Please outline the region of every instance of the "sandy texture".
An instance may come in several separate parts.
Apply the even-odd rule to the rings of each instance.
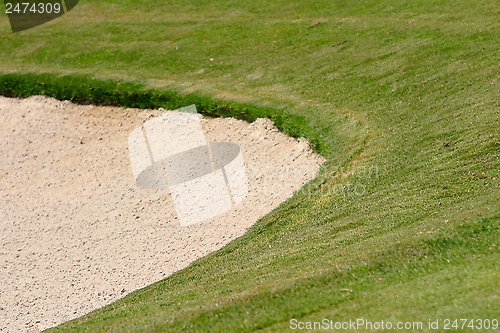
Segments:
[[[108,107],[81,106],[37,96],[22,100],[0,97],[0,332],[36,332],[82,315],[112,302],[132,291],[157,281],[188,265],[196,259],[220,248],[233,239],[240,236],[255,222],[291,195],[315,175],[323,159],[312,152],[306,141],[289,138],[278,131],[269,120],[260,119],[251,124],[233,119],[202,119],[202,124],[208,141],[232,141],[241,147],[249,183],[249,196],[230,211],[196,225],[180,228],[168,190],[144,190],[134,183],[127,148],[129,133],[143,121],[167,111],[138,110]]]

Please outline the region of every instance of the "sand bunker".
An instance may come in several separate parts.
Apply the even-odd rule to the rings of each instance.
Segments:
[[[279,132],[269,120],[260,119],[251,124],[233,119],[201,119],[203,130],[208,141],[231,142],[239,145],[246,167],[248,182],[248,195],[242,202],[223,214],[194,225],[181,227],[168,191],[143,189],[135,184],[128,153],[128,137],[132,130],[145,121],[167,111],[126,109],[113,107],[82,106],[38,96],[22,100],[0,97],[0,271],[0,332],[36,332],[80,316],[114,301],[137,289],[159,280],[187,266],[196,259],[216,250],[242,234],[259,218],[271,211],[313,177],[325,160],[311,151],[306,141],[292,139]]]

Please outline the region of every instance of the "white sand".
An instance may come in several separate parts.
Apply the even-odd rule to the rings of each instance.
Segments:
[[[142,122],[163,112],[109,107],[82,106],[38,96],[22,100],[0,97],[0,332],[36,332],[80,316],[114,301],[137,289],[159,280],[187,266],[196,259],[216,250],[243,234],[259,218],[271,211],[313,177],[324,160],[311,151],[306,141],[292,139],[277,131],[269,120],[260,119],[251,124],[233,119],[201,119],[207,140],[234,142],[241,147],[248,177],[249,195],[244,201],[224,214],[192,226],[180,227],[168,191],[143,189],[136,186],[132,173],[127,148],[129,133]]]

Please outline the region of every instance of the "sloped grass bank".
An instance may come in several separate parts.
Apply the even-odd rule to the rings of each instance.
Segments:
[[[432,236],[382,237],[386,244],[382,248],[379,237],[357,238],[357,245],[344,246],[329,253],[316,248],[316,257],[306,253],[297,253],[283,244],[276,246],[272,239],[290,236],[283,230],[275,233],[265,231],[257,236],[254,229],[242,240],[238,240],[225,249],[198,261],[185,270],[153,285],[133,293],[122,300],[88,315],[63,325],[48,332],[251,332],[256,331],[281,332],[290,330],[290,319],[295,318],[304,321],[321,321],[325,318],[337,321],[362,318],[372,321],[423,321],[425,329],[429,320],[452,318],[498,318],[500,307],[497,290],[500,286],[500,274],[496,268],[499,251],[497,247],[500,228],[500,214],[460,226],[451,234],[444,228]],[[308,247],[322,246],[309,241],[307,247],[299,246],[302,252]],[[290,228],[290,222],[281,220],[284,230]],[[296,274],[290,265],[299,266],[301,274]],[[289,243],[296,244],[298,238],[292,235]],[[400,232],[418,232],[409,228]],[[258,248],[271,248],[267,252]],[[367,331],[362,327],[357,331]]]

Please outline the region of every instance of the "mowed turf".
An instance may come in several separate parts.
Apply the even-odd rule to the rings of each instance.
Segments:
[[[49,331],[56,332],[278,332],[290,330],[290,319],[317,321],[327,318],[336,321],[363,318],[373,321],[421,321],[426,332],[428,321],[461,318],[500,319],[500,4],[494,1],[316,1],[180,1],[82,1],[70,13],[48,24],[12,35],[5,14],[0,20],[0,73],[45,73],[88,76],[143,84],[147,87],[184,94],[195,93],[213,98],[269,107],[304,118],[330,149],[322,153],[329,159],[318,178],[255,225],[246,235],[168,278],[136,292],[115,303]]]

